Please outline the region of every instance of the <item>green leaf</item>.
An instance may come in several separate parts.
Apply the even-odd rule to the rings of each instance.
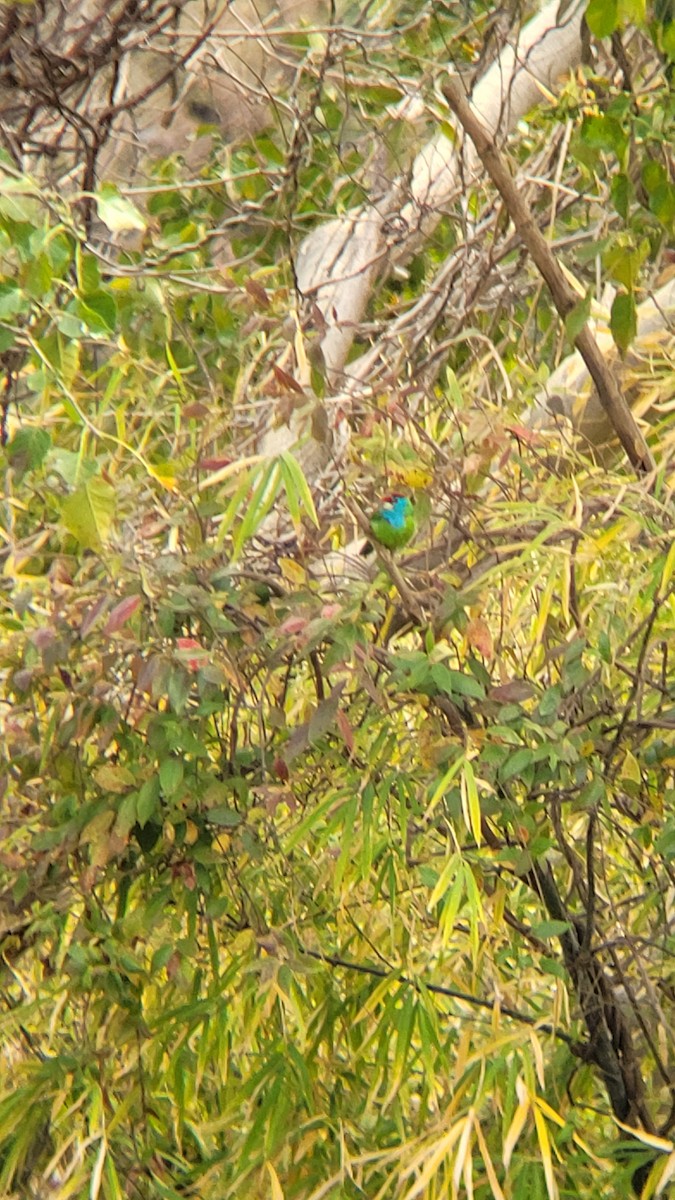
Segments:
[[[154,775],[143,783],[138,793],[136,808],[137,820],[139,825],[142,829],[151,817],[153,817],[158,808],[160,793],[160,780],[158,775]]]
[[[510,755],[499,771],[500,778],[505,782],[523,773],[529,767],[534,763],[534,755],[532,750],[528,747],[523,747]]]
[[[630,202],[633,196],[633,188],[629,177],[622,173],[617,175],[612,179],[611,186],[611,191],[612,201],[617,212],[625,221],[628,217]]]
[[[117,323],[117,306],[115,300],[111,294],[103,291],[83,295],[76,305],[77,315],[86,327],[93,333],[113,333]]]
[[[451,696],[466,697],[481,700],[485,699],[485,690],[478,681],[471,675],[448,668],[442,663],[432,664],[430,671],[431,677],[439,690]]]
[[[30,303],[28,298],[22,290],[13,284],[4,283],[0,283],[0,320],[11,318],[22,312],[28,312],[30,308]]]
[[[583,328],[586,324],[589,318],[591,306],[591,295],[589,291],[584,299],[577,303],[565,319],[565,329],[570,341],[574,342]]]
[[[115,492],[111,485],[97,475],[82,485],[62,503],[61,518],[65,526],[77,539],[83,548],[101,552],[107,542],[112,528],[115,508]]]
[[[220,805],[208,810],[207,816],[210,823],[222,827],[234,827],[241,824],[243,819],[242,815],[237,811],[226,805]]]
[[[599,39],[610,37],[618,27],[619,19],[618,0],[590,0],[585,15],[586,22],[592,34]]]
[[[675,187],[671,184],[664,181],[650,195],[649,207],[661,224],[670,229],[675,219]]]
[[[653,159],[648,159],[643,165],[641,171],[641,178],[646,191],[650,194],[666,181],[667,177],[663,164]]]
[[[618,293],[614,300],[611,311],[610,327],[615,342],[622,354],[626,352],[637,334],[637,320],[635,300],[633,293]]]
[[[111,232],[116,233],[132,231],[142,232],[146,229],[147,223],[144,217],[132,202],[122,196],[118,188],[111,184],[104,184],[95,196],[96,205],[99,218]]]
[[[159,765],[159,781],[163,795],[167,798],[172,797],[178,790],[182,783],[184,775],[183,759],[172,757],[163,760]]]
[[[14,469],[23,473],[39,468],[44,460],[51,446],[51,436],[46,430],[39,428],[25,427],[18,430],[7,447],[7,453]]]
[[[52,264],[46,254],[40,254],[27,264],[22,276],[24,286],[28,294],[35,299],[44,301],[52,286],[53,276]]]
[[[299,506],[303,508],[314,524],[318,529],[319,523],[310,489],[304,474],[298,462],[290,452],[284,451],[280,456],[280,461],[285,489],[290,508],[292,502],[297,512]]]
[[[543,939],[555,937],[559,937],[571,928],[570,922],[557,920],[547,920],[533,925],[531,931],[534,936]]]
[[[257,484],[247,506],[245,514],[233,541],[233,549],[232,554],[234,559],[238,558],[246,542],[253,536],[270,511],[277,497],[281,483],[281,471],[278,459],[272,459],[261,471]]]
[[[546,973],[554,976],[563,980],[567,979],[567,973],[561,962],[548,956],[542,955],[539,961],[541,969]]]

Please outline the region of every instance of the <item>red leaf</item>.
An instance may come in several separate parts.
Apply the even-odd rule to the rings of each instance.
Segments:
[[[264,287],[256,280],[250,278],[246,280],[244,287],[247,293],[259,306],[265,309],[269,309],[270,305],[270,301],[267,293]]]
[[[273,373],[278,383],[289,390],[304,396],[304,388],[289,374],[277,365],[273,365]]]
[[[113,608],[107,621],[104,630],[105,635],[109,636],[118,631],[135,612],[142,603],[142,597],[138,595],[127,596]]]
[[[283,782],[288,782],[290,774],[288,766],[284,759],[280,756],[277,756],[274,761],[273,766],[273,771],[277,778]]]
[[[511,434],[519,441],[529,445],[534,445],[541,442],[541,437],[534,431],[520,424],[505,425],[505,431]]]
[[[283,634],[297,634],[304,631],[308,623],[307,618],[302,616],[291,616],[282,623],[279,628],[279,632]]]
[[[467,627],[466,634],[467,640],[470,646],[478,651],[484,658],[489,659],[493,658],[494,650],[492,636],[489,628],[486,622],[481,618],[473,618],[469,623]]]
[[[226,457],[212,457],[200,459],[197,465],[201,469],[207,471],[215,471],[227,466],[233,462],[233,459]]]
[[[338,710],[336,718],[337,724],[346,746],[351,757],[354,751],[354,742],[353,731],[347,718],[342,710]]]
[[[198,419],[209,417],[209,408],[201,402],[196,401],[183,407],[181,414],[183,418],[199,420]]]
[[[84,639],[90,631],[97,619],[110,605],[111,599],[109,595],[102,595],[96,603],[89,608],[83,616],[80,628],[80,636]]]
[[[186,664],[189,670],[195,672],[199,670],[205,663],[208,657],[208,651],[201,645],[199,641],[192,637],[178,637],[176,640],[178,648],[183,657],[188,651],[197,651],[197,654],[186,658]]]

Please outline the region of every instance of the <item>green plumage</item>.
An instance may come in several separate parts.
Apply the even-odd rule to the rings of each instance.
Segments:
[[[399,549],[407,544],[414,535],[416,524],[413,505],[407,497],[400,495],[393,495],[385,498],[381,506],[373,515],[370,522],[370,529],[375,539],[389,550]]]

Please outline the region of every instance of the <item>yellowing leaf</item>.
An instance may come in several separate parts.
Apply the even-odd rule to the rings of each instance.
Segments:
[[[446,863],[434,887],[427,904],[428,911],[431,911],[448,890],[451,884],[454,883],[458,875],[459,855],[452,855]]]
[[[117,187],[110,184],[104,184],[95,198],[99,218],[112,233],[130,231],[142,232],[147,228],[147,223],[144,217],[131,201],[122,196]]]
[[[413,1200],[424,1193],[430,1181],[434,1178],[443,1159],[447,1157],[455,1144],[462,1135],[466,1122],[466,1118],[462,1119],[434,1144],[428,1153],[426,1149],[410,1164],[412,1168],[425,1162],[424,1168],[412,1187],[405,1194],[402,1200]]]
[[[510,1126],[505,1138],[502,1155],[502,1160],[504,1167],[508,1170],[513,1152],[518,1141],[523,1131],[530,1109],[529,1097],[522,1098],[515,1112]]]
[[[123,794],[130,788],[134,786],[135,780],[133,774],[125,767],[119,764],[105,763],[96,769],[93,777],[98,787],[103,791],[115,794]]]
[[[111,485],[99,477],[94,477],[82,485],[63,502],[61,516],[63,523],[85,549],[101,551],[107,542],[112,527],[115,504],[115,492]]]
[[[418,490],[428,488],[433,480],[433,473],[421,463],[414,464],[391,464],[389,468],[389,474],[395,481],[400,482],[413,489]]]
[[[480,1124],[476,1119],[474,1125],[477,1139],[487,1176],[491,1187],[494,1200],[506,1200],[498,1180]]]
[[[543,1164],[549,1200],[558,1200],[558,1191],[553,1172],[553,1166],[551,1152],[551,1145],[547,1128],[544,1118],[539,1108],[534,1107],[533,1112],[538,1141]]]
[[[480,846],[482,837],[481,826],[481,815],[480,804],[474,771],[472,765],[469,761],[465,761],[462,769],[461,786],[462,810],[467,827],[472,833],[477,845]]]
[[[145,463],[149,475],[168,491],[173,492],[177,491],[177,485],[172,465],[164,462],[161,466]]]
[[[667,556],[657,594],[659,599],[662,599],[666,594],[675,570],[675,541],[673,541]]]
[[[284,557],[278,557],[277,563],[283,577],[291,583],[298,585],[304,585],[307,581],[307,572],[303,566],[295,560]]]
[[[268,1161],[265,1165],[270,1177],[271,1196],[271,1200],[284,1200],[284,1194],[276,1171],[272,1163]]]

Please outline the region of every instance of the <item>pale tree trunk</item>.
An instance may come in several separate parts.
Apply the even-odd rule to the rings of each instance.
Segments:
[[[472,145],[439,133],[416,156],[409,175],[396,179],[382,199],[318,226],[302,243],[297,254],[296,277],[300,293],[317,307],[322,330],[320,342],[328,384],[334,390],[328,424],[333,436],[320,442],[308,432],[312,404],[295,411],[286,425],[268,430],[261,448],[263,453],[274,454],[303,440],[301,455],[306,470],[312,475],[340,452],[338,444],[348,436],[348,429],[341,416],[349,399],[366,387],[373,357],[372,350],[345,368],[346,359],[378,276],[394,263],[406,263],[427,239],[453,200],[475,180],[480,165]],[[580,62],[584,0],[577,0],[559,17],[560,3],[554,0],[505,43],[499,55],[472,90],[471,105],[499,143],[534,105],[551,94],[564,74]],[[300,382],[307,385],[310,373],[301,351],[294,366]]]

